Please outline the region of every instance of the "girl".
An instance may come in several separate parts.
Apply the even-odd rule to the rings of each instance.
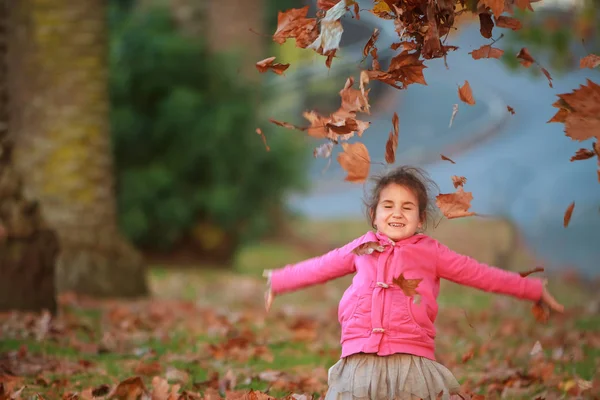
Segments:
[[[552,310],[562,312],[563,308],[546,290],[541,280],[522,277],[518,274],[482,264],[469,257],[455,253],[444,245],[422,233],[427,217],[433,216],[434,206],[428,195],[433,184],[419,168],[400,167],[376,179],[371,198],[366,202],[368,217],[375,232],[369,232],[346,245],[321,256],[279,269],[265,272],[269,279],[269,289],[267,293],[267,310],[274,296],[331,280],[355,272],[352,284],[345,292],[339,304],[338,317],[341,328],[342,358],[329,370],[327,400],[378,399],[437,399],[439,394],[445,399],[459,390],[459,383],[448,369],[435,361],[434,350],[435,329],[434,324],[438,311],[437,298],[441,278],[487,291],[509,295],[522,299],[545,302]],[[417,284],[416,293],[403,290],[403,282]]]

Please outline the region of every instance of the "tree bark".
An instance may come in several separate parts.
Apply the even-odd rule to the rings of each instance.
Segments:
[[[56,228],[61,248],[57,265],[56,280],[58,292],[72,291],[89,295],[127,297],[147,294],[146,278],[141,256],[123,237],[118,230],[109,119],[106,0],[20,0],[10,2],[10,12],[12,37],[8,55],[11,126],[15,139],[15,164],[24,177],[25,188],[32,197],[40,200],[44,215],[50,226]]]
[[[54,273],[55,264],[58,252],[58,239],[54,231],[48,228],[44,222],[36,202],[24,198],[20,178],[14,169],[11,151],[11,139],[9,135],[9,102],[7,67],[7,49],[9,45],[7,0],[0,0],[0,278],[0,312],[13,310],[34,311],[48,310],[52,313],[56,312]]]

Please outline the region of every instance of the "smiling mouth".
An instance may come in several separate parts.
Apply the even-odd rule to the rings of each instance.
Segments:
[[[389,223],[388,225],[391,227],[397,228],[401,228],[405,226],[405,224],[399,223]]]

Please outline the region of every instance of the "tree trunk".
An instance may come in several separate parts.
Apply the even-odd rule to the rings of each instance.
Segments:
[[[9,45],[8,28],[7,0],[0,0],[0,278],[0,312],[12,310],[41,311],[45,309],[52,313],[56,312],[54,269],[58,251],[58,239],[54,231],[46,227],[36,202],[25,199],[23,195],[21,181],[14,169],[11,151],[11,139],[9,135],[9,120],[7,62],[7,49]]]
[[[25,179],[25,188],[32,197],[40,200],[45,218],[57,230],[61,249],[57,265],[56,277],[57,289],[61,292],[69,291],[98,296],[136,296],[147,294],[146,278],[141,256],[118,232],[109,121],[106,0],[20,0],[10,2],[11,31],[13,35],[8,55],[11,127],[15,138],[15,162]]]

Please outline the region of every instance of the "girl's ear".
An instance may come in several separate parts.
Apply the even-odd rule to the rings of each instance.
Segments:
[[[369,213],[371,221],[371,226],[375,228],[375,208],[371,207],[369,210]]]

